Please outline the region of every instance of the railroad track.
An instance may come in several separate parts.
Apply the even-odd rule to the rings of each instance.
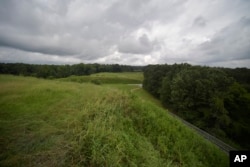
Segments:
[[[217,138],[204,131],[190,123],[186,121],[174,114],[170,112],[168,112],[170,115],[178,119],[184,123],[184,124],[193,129],[206,139],[213,143],[214,144],[223,151],[229,155],[229,152],[233,150],[237,150],[236,149],[220,140]]]
[[[193,129],[206,139],[214,144],[223,151],[227,154],[229,155],[229,152],[233,150],[237,150],[236,149],[229,145],[225,143],[219,139],[215,137],[201,129],[186,121],[181,118],[173,113],[168,111],[169,114],[175,118],[180,120],[182,122],[189,127]],[[135,88],[130,91],[132,92],[134,91],[141,88],[142,86],[142,84],[129,84],[131,85],[135,85],[139,87],[140,88]]]

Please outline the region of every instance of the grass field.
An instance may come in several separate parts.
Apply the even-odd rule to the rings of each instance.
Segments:
[[[6,75],[0,75],[0,166],[54,166],[151,166],[193,166],[228,166],[228,156],[178,121],[169,116],[166,112],[155,104],[152,97],[141,89],[134,85],[118,84],[108,84],[98,85],[89,83],[65,82],[61,80],[46,80],[27,77],[21,77]],[[130,75],[131,79],[140,80],[134,76]],[[114,74],[104,74],[109,76]]]
[[[88,82],[98,84],[121,84],[119,83],[126,84],[138,84],[142,83],[143,77],[143,73],[141,72],[125,72],[121,73],[98,73],[87,76],[71,76],[67,78],[63,78],[58,80],[65,81],[71,81],[80,83],[84,83]]]

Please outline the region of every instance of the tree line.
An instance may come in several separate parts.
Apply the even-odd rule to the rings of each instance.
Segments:
[[[141,71],[143,67],[141,66],[133,66],[114,64],[83,64],[83,63],[71,65],[38,65],[34,64],[12,63],[0,63],[0,74],[25,75],[23,76],[33,76],[41,78],[62,78],[67,77],[73,75],[89,75],[94,73],[105,72],[126,72]]]
[[[143,88],[162,101],[162,104],[184,119],[204,130],[226,141],[235,143],[240,147],[244,149],[250,149],[250,94],[249,90],[250,86],[250,69],[244,68],[231,69],[227,68],[217,68],[198,66],[192,66],[188,64],[179,64],[169,65],[150,65],[144,68],[144,75]]]

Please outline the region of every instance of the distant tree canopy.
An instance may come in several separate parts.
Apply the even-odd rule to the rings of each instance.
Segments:
[[[0,73],[3,74],[23,75],[26,76],[33,76],[41,78],[60,78],[67,77],[71,75],[89,75],[94,73],[105,72],[124,72],[141,71],[143,67],[141,66],[133,66],[114,64],[83,64],[83,63],[71,65],[36,65],[32,64],[14,63],[0,63]]]
[[[180,116],[188,121],[205,130],[223,139],[230,139],[244,148],[249,149],[250,133],[250,93],[246,89],[250,84],[250,69],[236,69],[216,68],[196,66],[192,66],[188,64],[175,64],[173,65],[150,65],[144,68],[144,78],[143,87],[153,95],[161,100],[162,104],[170,108]]]
[[[221,69],[230,76],[232,77],[246,89],[247,89],[248,92],[250,92],[250,69],[244,68],[238,68],[232,69],[226,68],[228,69]]]

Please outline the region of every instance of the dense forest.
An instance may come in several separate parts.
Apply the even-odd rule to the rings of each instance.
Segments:
[[[29,76],[33,76],[41,78],[62,78],[67,77],[73,75],[89,75],[94,73],[103,72],[124,72],[141,71],[143,67],[141,66],[133,66],[114,64],[83,64],[83,63],[71,65],[39,65],[33,64],[13,63],[0,63],[0,74],[7,74],[18,75]]]
[[[238,68],[234,69],[196,66],[192,66],[188,64],[175,64],[173,65],[149,65],[144,70],[144,78],[143,87],[154,96],[161,100],[162,104],[184,119],[225,141],[235,145],[242,149],[250,149],[250,88],[250,69],[244,68]]]

